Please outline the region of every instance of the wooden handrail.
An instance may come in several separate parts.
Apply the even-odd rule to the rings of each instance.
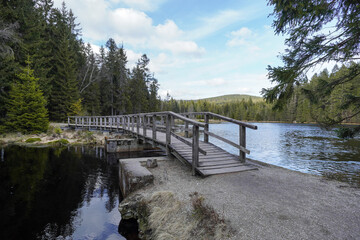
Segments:
[[[239,125],[244,126],[251,129],[257,130],[257,126],[255,125],[244,122],[234,119],[224,116],[215,113],[209,112],[189,112],[185,113],[181,113],[181,115],[210,115],[217,118]]]
[[[204,117],[205,122],[204,135],[204,142],[208,142],[209,135],[210,136],[214,137],[230,145],[239,149],[239,153],[240,161],[245,162],[246,156],[246,154],[250,154],[250,152],[246,147],[246,128],[251,128],[249,129],[257,130],[257,126],[234,119],[210,112],[189,112],[185,113],[181,113],[181,115],[189,116],[190,115],[203,115]],[[237,144],[229,140],[210,132],[209,131],[209,116],[215,117],[225,121],[239,125],[239,144]]]

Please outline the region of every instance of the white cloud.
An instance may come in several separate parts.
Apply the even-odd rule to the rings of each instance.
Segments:
[[[197,81],[185,82],[184,84],[188,86],[221,86],[227,83],[226,82],[223,78],[212,78],[214,79],[206,80],[201,80]]]
[[[139,60],[142,55],[141,53],[137,53],[131,50],[127,49],[125,49],[128,62],[127,65],[129,69],[131,69],[136,66],[136,62]]]
[[[109,1],[103,0],[85,0],[79,1],[71,0],[67,0],[66,3],[74,12],[82,26],[83,32],[83,36],[86,41],[94,42],[107,41],[110,37],[115,39],[118,44],[122,42],[126,45],[136,48],[150,48],[169,51],[174,54],[179,55],[184,55],[190,57],[200,57],[205,53],[205,49],[198,46],[196,42],[186,38],[184,32],[177,26],[175,22],[171,20],[167,20],[162,24],[154,25],[152,19],[144,12],[131,8],[114,8]],[[146,4],[150,4],[150,0],[136,0],[134,3],[145,6]],[[131,0],[111,1],[114,2],[120,2],[129,4]],[[55,0],[55,6],[61,6],[60,0]]]
[[[249,50],[253,51],[260,50],[260,48],[255,45],[254,42],[256,42],[257,35],[247,27],[242,27],[242,28],[236,31],[232,31],[230,34],[230,39],[227,43],[228,46],[233,47],[240,46],[244,46],[248,48]]]
[[[92,49],[95,54],[99,54],[100,52],[100,46],[94,44],[90,44],[90,45]]]
[[[220,11],[213,16],[200,19],[201,25],[192,31],[188,33],[189,38],[196,39],[203,38],[208,36],[220,30],[233,24],[238,23],[244,21],[249,21],[257,16],[258,9],[251,7],[247,7],[249,8],[244,8],[240,10],[224,10]]]

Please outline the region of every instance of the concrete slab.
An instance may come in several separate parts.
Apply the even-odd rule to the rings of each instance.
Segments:
[[[166,157],[147,157],[143,158],[139,158],[119,159],[119,183],[122,194],[125,197],[130,193],[136,190],[153,183],[154,178],[152,174],[145,166],[148,159],[155,159],[159,162],[160,161],[165,161],[169,159]]]

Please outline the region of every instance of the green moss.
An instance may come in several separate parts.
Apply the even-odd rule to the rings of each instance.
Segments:
[[[61,128],[57,127],[55,128],[54,129],[54,133],[58,135],[60,135],[62,132]]]
[[[32,143],[37,142],[42,140],[39,138],[30,138],[25,141],[27,143]]]
[[[61,139],[54,141],[48,143],[51,145],[60,145],[61,146],[69,144],[69,141],[65,139]]]

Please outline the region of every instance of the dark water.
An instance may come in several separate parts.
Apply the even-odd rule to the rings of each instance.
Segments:
[[[360,137],[346,140],[339,139],[333,131],[322,130],[318,126],[309,124],[264,123],[253,123],[258,126],[258,130],[247,129],[247,148],[251,151],[250,158],[301,172],[320,175],[337,174],[338,177],[344,177],[344,180],[354,181],[360,185]],[[224,123],[220,124],[210,124],[210,130],[215,133],[219,134],[238,143],[238,126],[230,123]],[[210,141],[215,143],[221,146],[231,153],[238,154],[238,150],[222,142],[210,137]]]
[[[11,146],[4,148],[0,148],[0,239],[121,239],[125,239],[118,232],[118,227],[121,217],[118,208],[119,199],[118,170],[117,158],[122,158],[148,156],[155,155],[150,152],[140,154],[128,153],[119,156],[105,155],[102,148],[69,147],[61,148],[29,148],[17,146]]]

